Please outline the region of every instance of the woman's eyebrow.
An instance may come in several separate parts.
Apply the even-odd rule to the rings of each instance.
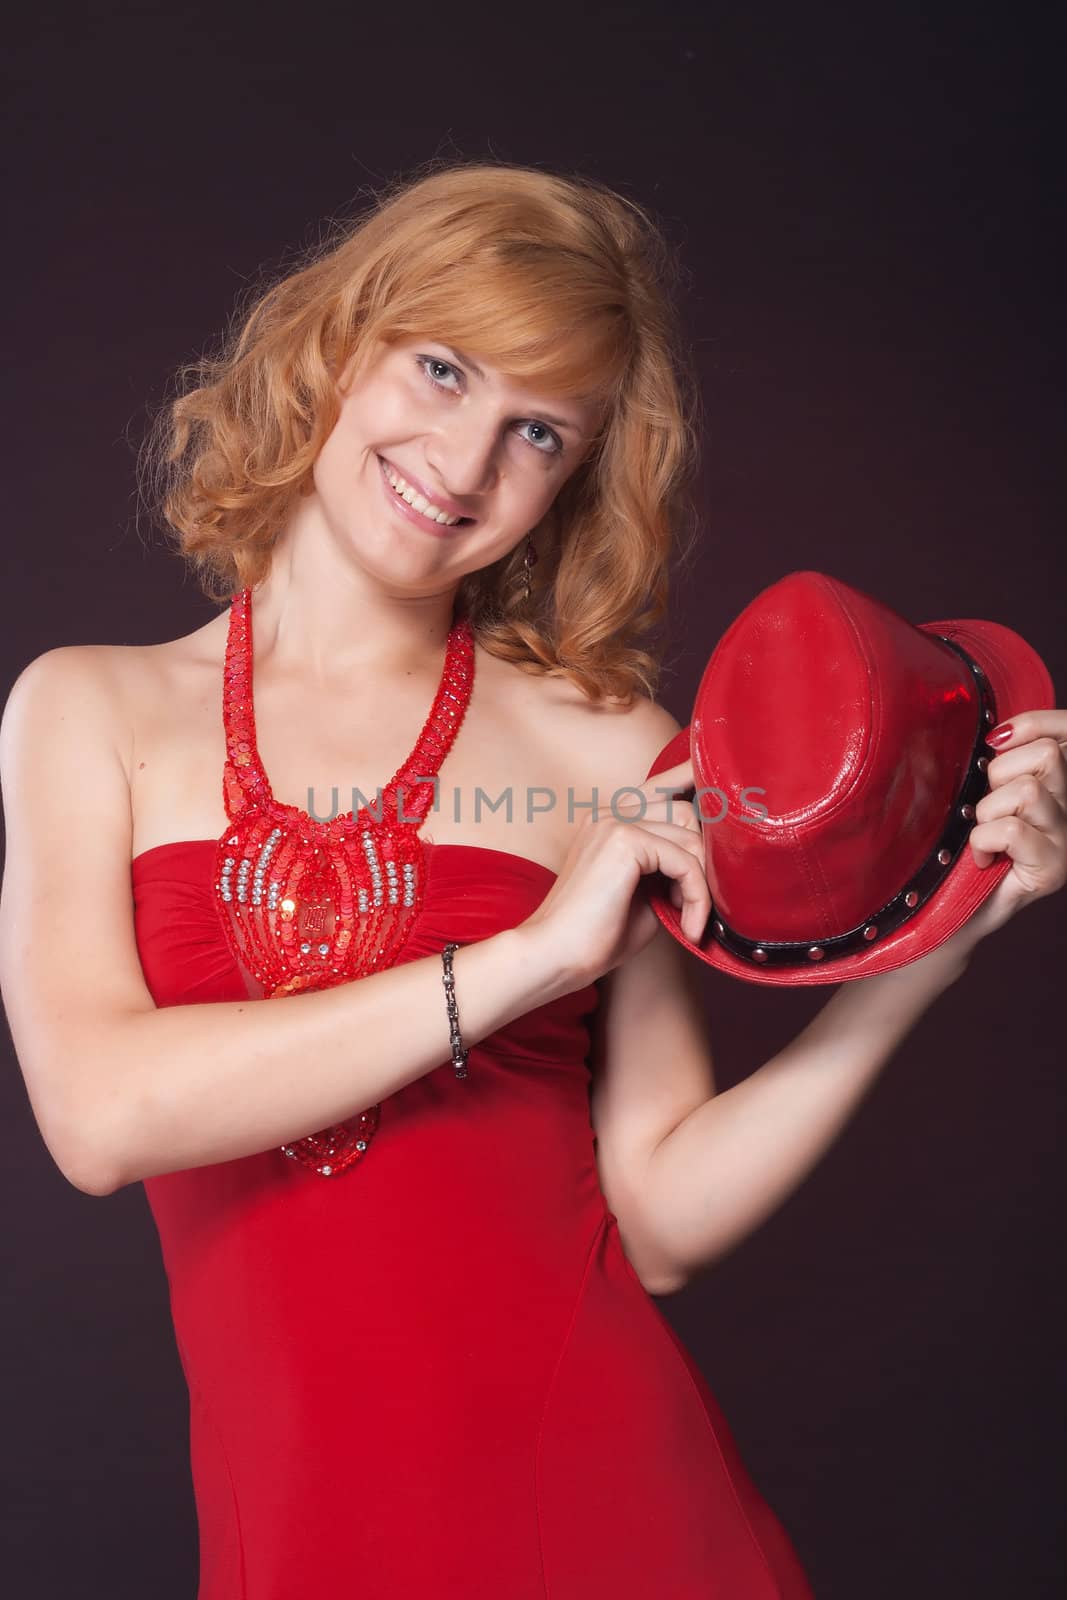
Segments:
[[[454,357],[458,363],[466,367],[480,380],[485,381],[486,374],[467,353],[453,346],[443,345],[450,355]],[[581,433],[580,427],[571,420],[557,417],[539,410],[538,415],[548,422],[573,433]]]

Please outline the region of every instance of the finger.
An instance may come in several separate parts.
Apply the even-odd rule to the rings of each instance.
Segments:
[[[672,795],[650,798],[643,791],[635,793],[625,789],[615,793],[607,805],[597,807],[596,820],[605,820],[611,817],[624,821],[663,820],[683,826],[699,833],[701,825],[694,802]]]
[[[646,779],[643,784],[636,786],[645,789],[651,796],[659,790],[683,791],[695,787],[692,758],[665,769]]]
[[[1063,747],[1052,736],[1042,736],[1013,747],[989,761],[986,772],[991,791],[996,791],[1027,774],[1032,774],[1041,780],[1058,804],[1067,812],[1067,761]]]
[[[622,785],[610,791],[600,791],[593,816],[597,819],[615,816],[628,818],[649,815],[685,821],[698,821],[694,801],[683,798],[685,785],[667,783],[657,794],[652,784]]]
[[[1004,854],[1011,859],[1016,876],[1025,890],[1043,895],[1063,887],[1067,879],[1067,854],[1057,839],[1013,814],[973,827],[969,840],[979,866],[989,864],[978,857],[985,855]]]
[[[1012,715],[1003,725],[1012,727],[1011,736],[1003,742],[999,741],[994,747],[999,753],[1044,737],[1055,739],[1062,746],[1067,745],[1067,709],[1060,708],[1027,711]]]
[[[641,844],[647,847],[642,865],[643,872],[658,871],[672,880],[672,901],[679,910],[682,931],[693,944],[699,943],[711,909],[711,898],[705,874],[703,848],[695,843],[692,832],[667,823],[640,824]]]
[[[703,837],[699,829],[663,819],[648,817],[639,821],[635,819],[622,821],[622,826],[629,828],[640,828],[661,838],[673,841],[690,851],[703,866],[705,857]]]
[[[984,841],[992,836],[982,833],[983,826],[1013,816],[1050,838],[1063,851],[1067,837],[1067,820],[1063,809],[1038,776],[1030,771],[1005,783],[979,800],[975,808],[975,825],[969,837],[979,865],[984,864],[977,852],[1004,848]]]

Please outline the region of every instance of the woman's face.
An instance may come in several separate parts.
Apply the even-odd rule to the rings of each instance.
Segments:
[[[360,375],[342,374],[339,417],[315,464],[313,486],[330,536],[386,581],[431,590],[499,560],[535,527],[586,454],[600,416],[592,403],[537,394],[515,384],[475,355],[466,355],[431,338],[411,338],[378,347]]]

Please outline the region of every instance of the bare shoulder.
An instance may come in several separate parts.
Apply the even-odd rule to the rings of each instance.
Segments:
[[[483,655],[484,673],[493,680],[493,698],[514,729],[560,771],[565,768],[576,788],[597,786],[603,801],[610,788],[642,783],[658,754],[683,727],[666,707],[637,687],[629,701],[593,700],[569,678],[536,674],[514,664]]]
[[[600,802],[609,801],[612,793],[645,783],[649,771],[661,751],[681,729],[681,725],[667,708],[640,690],[635,690],[632,701],[614,714],[591,722],[587,760],[591,760],[600,776]]]
[[[113,653],[117,647],[105,645],[62,645],[45,650],[24,666],[11,686],[4,705],[0,741],[8,748],[26,729],[28,724],[39,725],[43,719],[51,723],[89,718],[98,732],[102,729],[117,733],[121,725],[116,694],[118,678]]]
[[[3,727],[10,742],[16,726],[31,718],[37,727],[41,720],[89,719],[97,735],[108,734],[130,776],[138,732],[151,710],[185,701],[201,676],[206,689],[216,678],[222,664],[216,619],[177,639],[142,645],[106,643],[59,645],[41,653],[24,666],[11,687],[3,710]]]

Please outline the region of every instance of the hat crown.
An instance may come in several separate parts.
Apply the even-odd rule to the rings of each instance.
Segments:
[[[763,591],[727,629],[708,662],[698,690],[691,728],[692,760],[698,788],[717,791],[697,798],[704,821],[705,867],[716,913],[744,938],[764,942],[831,939],[853,931],[904,888],[934,850],[970,766],[981,727],[982,701],[974,675],[960,654],[925,626],[916,626],[871,596],[825,574],[796,571]]]

